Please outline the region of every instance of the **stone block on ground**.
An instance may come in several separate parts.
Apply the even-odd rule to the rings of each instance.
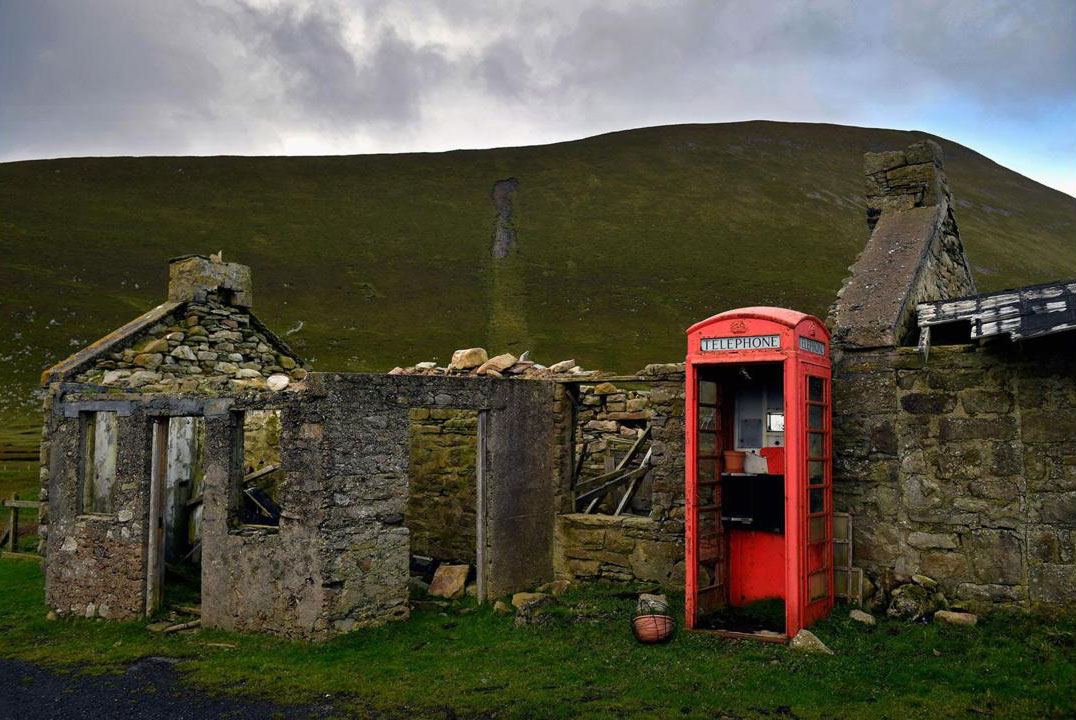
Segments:
[[[978,616],[972,613],[943,610],[938,610],[934,615],[934,622],[965,626],[973,626],[977,624]]]
[[[558,362],[548,367],[548,370],[554,373],[562,373],[571,371],[574,368],[578,366],[573,359]]]
[[[793,638],[790,643],[791,648],[799,651],[817,653],[832,654],[836,654],[822,642],[818,637],[808,630],[802,628]]]
[[[553,601],[552,596],[545,593],[535,592],[519,592],[512,595],[512,605],[518,609],[531,608],[549,604]]]
[[[669,609],[669,603],[666,595],[662,594],[641,593],[638,599],[637,608],[637,612],[641,614],[667,614]]]
[[[452,599],[462,596],[465,591],[467,578],[470,569],[469,565],[448,565],[444,564],[439,566],[435,572],[429,591],[430,595]]]
[[[892,591],[890,604],[887,610],[887,616],[897,619],[913,621],[927,614],[932,610],[932,594],[924,587],[914,584],[907,584],[897,587]]]
[[[551,594],[555,597],[559,596],[565,592],[570,587],[571,583],[570,580],[562,579],[543,584],[537,588],[537,593],[547,593]]]
[[[850,610],[849,616],[852,620],[863,624],[872,626],[876,624],[876,620],[870,613],[857,609]]]
[[[503,614],[509,614],[514,611],[512,607],[507,603],[502,600],[497,600],[494,604],[493,609],[496,613]]]

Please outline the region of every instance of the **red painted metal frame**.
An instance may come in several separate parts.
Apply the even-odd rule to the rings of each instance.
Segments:
[[[687,330],[685,426],[686,435],[685,532],[686,538],[685,626],[693,630],[697,624],[698,574],[697,551],[698,522],[697,501],[697,367],[702,366],[756,363],[782,363],[784,384],[785,442],[785,637],[791,638],[802,628],[827,615],[833,607],[833,573],[831,552],[832,526],[832,417],[830,337],[823,323],[815,317],[788,309],[769,307],[749,307],[724,312],[696,324]],[[807,385],[809,375],[824,378],[825,483],[824,496],[826,559],[829,575],[826,595],[813,603],[809,602],[808,544]],[[701,351],[701,339],[751,336],[779,335],[780,349]],[[801,348],[800,338],[823,345],[823,355]]]

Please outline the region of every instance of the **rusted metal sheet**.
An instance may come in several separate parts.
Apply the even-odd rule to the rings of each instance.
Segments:
[[[1054,333],[1076,330],[1076,279],[1037,285],[962,298],[922,303],[917,306],[919,327],[924,330],[949,323],[966,322],[970,323],[970,340],[1006,334],[1013,340],[1032,338]]]

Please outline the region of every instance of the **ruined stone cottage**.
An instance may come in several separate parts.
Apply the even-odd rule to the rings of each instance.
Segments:
[[[685,389],[683,364],[657,364],[623,377],[584,371],[569,360],[546,368],[526,358],[465,353],[446,369],[427,363],[385,374],[315,372],[254,316],[250,270],[214,257],[189,256],[172,260],[168,301],[47,371],[41,494],[47,601],[58,612],[114,618],[146,616],[185,591],[199,594],[204,625],[312,638],[409,616],[408,583],[414,557],[473,566],[473,591],[482,602],[554,579],[654,582],[682,589],[685,575],[684,518]],[[851,516],[853,561],[866,577],[862,587],[846,585],[847,597],[882,596],[914,574],[929,575],[952,603],[968,607],[1072,608],[1076,596],[1076,281],[977,296],[960,237],[939,147],[927,141],[904,150],[865,156],[869,238],[832,310],[833,348],[834,486],[836,509]]]

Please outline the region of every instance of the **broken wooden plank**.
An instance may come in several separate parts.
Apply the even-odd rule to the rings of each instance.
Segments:
[[[648,450],[647,454],[644,458],[640,466],[613,479],[607,482],[600,487],[588,491],[578,496],[576,500],[577,504],[581,501],[592,498],[584,513],[590,514],[607,492],[617,485],[627,482],[632,482],[644,476],[650,470],[650,463],[651,451]]]
[[[281,464],[272,464],[259,469],[245,475],[243,479],[243,484],[248,485],[281,469]]]
[[[604,473],[597,477],[579,482],[579,486],[598,484],[621,473],[634,458],[640,447],[650,437],[651,428],[648,426],[632,445],[625,456],[612,472]]]
[[[184,630],[197,628],[201,626],[201,619],[191,621],[177,624],[164,628],[161,632],[166,634]]]

